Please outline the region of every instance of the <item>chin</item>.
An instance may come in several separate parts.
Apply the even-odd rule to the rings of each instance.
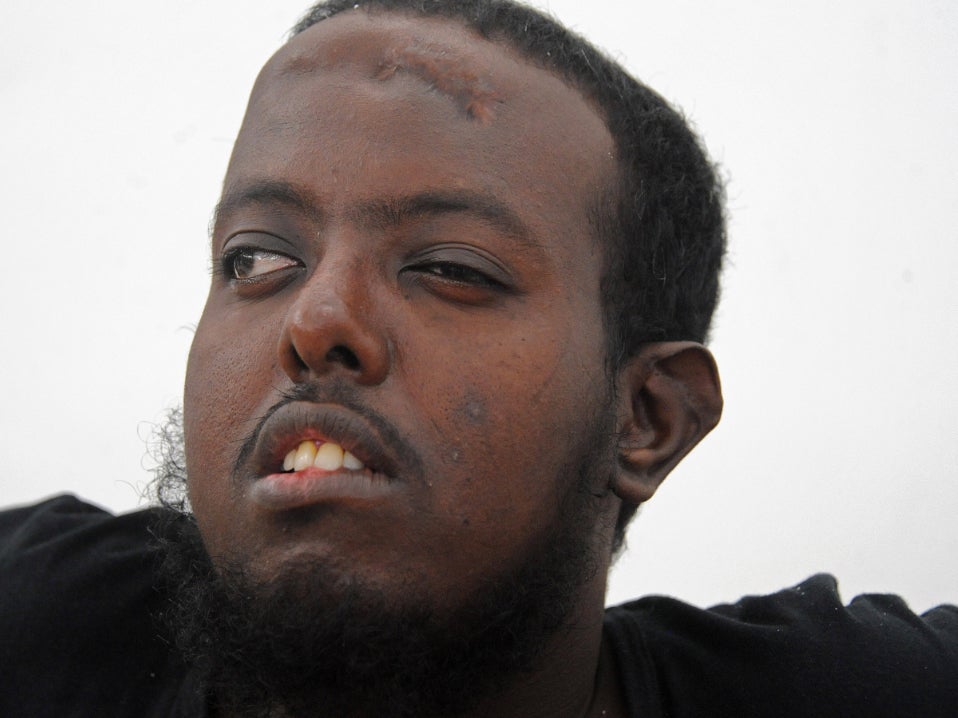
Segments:
[[[395,569],[364,573],[324,549],[302,547],[271,557],[218,556],[215,563],[207,555],[192,517],[182,517],[162,532],[165,556],[162,571],[171,599],[164,617],[184,658],[203,669],[213,701],[224,711],[244,716],[313,715],[320,704],[330,715],[370,714],[388,717],[454,715],[502,689],[505,681],[532,670],[551,640],[569,620],[581,589],[596,574],[584,521],[562,522],[550,528],[514,569],[489,578],[450,606],[450,590],[426,590],[423,577]]]

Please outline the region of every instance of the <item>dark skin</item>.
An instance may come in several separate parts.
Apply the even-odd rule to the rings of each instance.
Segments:
[[[211,242],[216,273],[190,356],[185,399],[189,495],[207,549],[213,558],[229,554],[266,579],[323,557],[402,600],[426,601],[439,613],[453,609],[480,584],[509,568],[549,525],[575,480],[568,470],[587,451],[581,429],[585,418],[613,411],[618,434],[607,437],[608,470],[599,473],[592,547],[601,564],[576,595],[572,631],[557,633],[536,670],[481,704],[472,716],[624,716],[615,670],[602,644],[601,625],[613,527],[622,501],[644,502],[671,469],[717,421],[722,404],[714,364],[704,347],[686,342],[651,344],[612,377],[607,372],[600,286],[603,250],[588,219],[596,198],[615,180],[614,146],[601,118],[579,92],[500,45],[488,42],[453,22],[351,11],[314,26],[284,46],[260,73],[229,167]],[[306,469],[283,475],[282,456],[305,438],[338,443],[365,463],[363,471]],[[292,403],[264,425],[260,423],[294,386],[310,385],[319,398]]]

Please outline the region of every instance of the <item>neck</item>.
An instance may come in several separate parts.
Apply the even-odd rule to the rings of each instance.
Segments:
[[[602,640],[602,626],[604,598],[604,580],[597,596],[592,596],[593,600],[580,602],[580,609],[570,623],[559,632],[544,653],[541,661],[535,670],[517,677],[510,686],[496,695],[490,697],[463,718],[591,718],[623,716],[621,692],[611,656]]]
[[[602,639],[607,567],[602,567],[593,579],[580,590],[576,607],[565,626],[557,631],[534,669],[518,676],[500,691],[460,718],[613,718],[626,715],[613,657]]]

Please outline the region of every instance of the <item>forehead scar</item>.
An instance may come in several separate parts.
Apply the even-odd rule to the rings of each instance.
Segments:
[[[494,117],[494,108],[500,97],[493,87],[474,70],[464,58],[453,55],[449,48],[441,46],[416,44],[402,48],[392,47],[385,52],[376,78],[383,81],[390,79],[400,71],[407,72],[424,81],[438,91],[450,97],[472,118],[484,124],[491,122]]]

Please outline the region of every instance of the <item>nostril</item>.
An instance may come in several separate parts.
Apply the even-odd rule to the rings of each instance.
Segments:
[[[336,345],[329,350],[326,355],[326,361],[330,363],[339,363],[352,371],[360,368],[360,362],[352,350],[342,345]]]

